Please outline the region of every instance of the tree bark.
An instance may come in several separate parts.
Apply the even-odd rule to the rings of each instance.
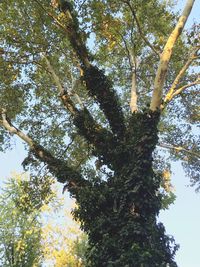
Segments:
[[[137,84],[136,77],[136,73],[133,69],[132,78],[131,94],[130,108],[132,113],[135,112],[137,112],[138,109],[137,104]]]
[[[183,29],[191,11],[195,0],[187,0],[185,7],[178,21],[176,26],[170,35],[164,48],[161,56],[156,75],[154,84],[154,88],[150,106],[150,109],[153,111],[160,109],[161,103],[162,102],[163,88],[168,68],[168,64],[170,60],[174,46]]]

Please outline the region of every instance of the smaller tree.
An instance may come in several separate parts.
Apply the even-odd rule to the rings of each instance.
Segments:
[[[42,238],[44,262],[49,266],[60,267],[66,266],[69,267],[84,267],[86,263],[87,237],[84,233],[80,230],[79,223],[73,221],[72,215],[68,208],[63,204],[61,199],[58,196],[57,201],[57,206],[55,212],[55,204],[51,205],[47,205],[43,207],[43,219]],[[70,209],[72,207],[70,204]]]
[[[32,176],[29,179],[27,175],[16,174],[6,182],[5,186],[2,190],[3,192],[0,198],[0,266],[5,267],[38,267],[45,263],[49,263],[49,266],[60,267],[66,266],[73,267],[81,267],[85,266],[85,253],[87,245],[87,237],[80,231],[78,223],[72,222],[72,217],[68,210],[63,211],[63,204],[62,199],[58,197],[58,192],[53,185],[54,181],[51,177],[46,176],[42,178]],[[69,223],[68,227],[66,222]]]
[[[9,179],[6,185],[0,198],[0,266],[7,267],[20,267],[41,266],[42,255],[41,244],[41,224],[38,219],[39,214],[39,210],[34,207],[30,208],[29,203],[29,196],[26,191],[26,187],[28,183],[27,177],[19,175],[14,175],[13,178]]]

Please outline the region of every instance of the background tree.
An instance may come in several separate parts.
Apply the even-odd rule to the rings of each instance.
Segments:
[[[0,201],[0,253],[1,257],[0,264],[4,267],[8,266],[17,267],[22,266],[26,267],[35,266],[41,266],[42,258],[41,235],[41,224],[39,221],[39,210],[29,204],[31,203],[27,201],[29,197],[29,192],[26,191],[26,186],[28,183],[27,177],[19,175],[15,175],[13,178],[8,180],[6,186],[2,189],[3,193],[1,194]]]
[[[46,177],[43,187],[41,182],[38,186],[36,178],[29,179],[27,174],[14,174],[12,178],[8,180],[4,187],[1,189],[2,193],[0,200],[0,254],[1,258],[0,263],[2,267],[10,266],[17,267],[43,266],[43,264],[48,264],[57,267],[65,266],[78,267],[85,266],[85,252],[87,245],[87,237],[79,230],[79,224],[72,222],[71,214],[67,210],[61,198],[60,198],[51,178]],[[68,226],[65,224],[68,220]],[[58,222],[58,216],[60,219]]]
[[[15,134],[25,141],[30,153],[24,162],[24,166],[32,165],[35,170],[42,167],[41,172],[50,171],[77,200],[78,208],[74,210],[74,216],[81,221],[82,227],[88,234],[89,247],[87,257],[87,266],[175,266],[173,259],[176,248],[173,244],[172,239],[165,235],[164,225],[157,223],[157,216],[162,205],[162,195],[159,190],[163,180],[170,171],[170,159],[180,159],[191,178],[192,184],[196,184],[198,189],[199,155],[198,140],[194,130],[199,118],[197,113],[199,80],[196,68],[199,58],[198,25],[194,25],[191,31],[180,36],[195,1],[188,0],[182,14],[178,17],[164,1],[72,1],[31,1],[18,0],[1,3],[2,14],[1,61],[3,68],[1,78],[1,123],[2,127],[1,138],[5,148],[9,146],[10,134]],[[169,150],[165,157],[163,149]],[[13,123],[19,124],[18,129]],[[130,108],[127,104],[130,98]]]
[[[43,216],[42,239],[42,243],[44,259],[43,262],[47,265],[57,267],[67,266],[74,267],[81,267],[85,266],[85,257],[87,246],[87,237],[80,229],[80,225],[72,220],[72,216],[70,211],[73,206],[68,204],[68,209],[59,197],[57,197],[57,202],[56,207],[54,204],[45,206],[43,212]]]

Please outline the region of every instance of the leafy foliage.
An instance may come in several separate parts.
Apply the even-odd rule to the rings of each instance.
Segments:
[[[41,266],[42,255],[41,240],[41,225],[38,219],[39,211],[34,207],[27,202],[27,198],[28,196],[23,187],[23,181],[28,181],[23,179],[20,175],[16,175],[16,176],[8,181],[5,188],[3,189],[3,193],[0,198],[0,250],[1,258],[0,263],[2,267],[11,266],[17,267],[22,266]]]
[[[18,267],[23,266],[27,267],[31,266],[38,267],[48,263],[52,266],[77,266],[85,266],[85,251],[87,247],[87,237],[79,230],[79,224],[72,222],[71,214],[66,211],[62,213],[63,203],[62,199],[58,197],[58,192],[53,184],[53,180],[47,177],[45,183],[40,182],[40,186],[36,183],[39,181],[35,179],[35,185],[33,179],[28,179],[27,175],[14,174],[13,178],[9,179],[2,190],[2,194],[0,200],[0,205],[1,209],[0,214],[0,252],[1,258],[0,263],[2,267],[11,266]],[[61,217],[63,221],[58,222],[57,216]],[[67,227],[67,222],[72,224]]]
[[[85,266],[86,259],[85,254],[87,247],[87,238],[85,234],[79,229],[79,224],[74,222],[72,219],[72,215],[67,211],[70,209],[65,207],[62,201],[59,197],[57,200],[59,204],[55,211],[55,205],[47,205],[43,210],[43,214],[45,219],[43,219],[42,236],[42,245],[44,258],[43,261],[46,265],[49,265],[57,267],[67,266],[76,267],[81,267]],[[71,204],[70,207],[71,210]]]

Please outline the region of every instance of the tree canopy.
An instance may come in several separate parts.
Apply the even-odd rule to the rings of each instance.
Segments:
[[[23,1],[8,2],[4,0],[1,4],[1,93],[0,98],[1,108],[6,110],[6,116],[22,130],[29,134],[36,142],[47,148],[54,155],[67,160],[72,165],[79,169],[86,164],[93,156],[93,147],[102,142],[102,133],[106,133],[108,141],[111,137],[110,130],[117,134],[122,134],[131,114],[128,104],[131,98],[131,110],[143,110],[150,105],[156,71],[161,53],[167,40],[175,25],[177,16],[166,2],[152,1],[81,1],[73,1],[74,8],[72,13],[73,25],[68,25],[63,16],[56,8],[56,1],[34,1],[30,3]],[[164,109],[159,128],[159,150],[168,149],[168,153],[174,160],[180,159],[191,178],[192,183],[198,183],[198,140],[193,130],[199,119],[198,112],[198,88],[199,80],[197,71],[199,46],[198,41],[198,25],[193,25],[192,29],[181,36],[173,48],[174,51],[170,61],[166,81],[163,87],[163,100]],[[83,74],[84,65],[82,56],[93,61],[95,65],[105,70],[116,92],[109,89],[104,90],[105,97],[96,94],[89,81],[84,81]],[[11,137],[3,126],[1,130],[1,149],[8,148]],[[92,132],[79,135],[80,129],[79,120],[87,120]],[[97,136],[98,131],[98,140],[87,140],[93,138],[92,134]],[[112,112],[109,112],[107,105],[109,101]],[[99,97],[105,98],[98,104]],[[120,104],[124,110],[119,109]]]

